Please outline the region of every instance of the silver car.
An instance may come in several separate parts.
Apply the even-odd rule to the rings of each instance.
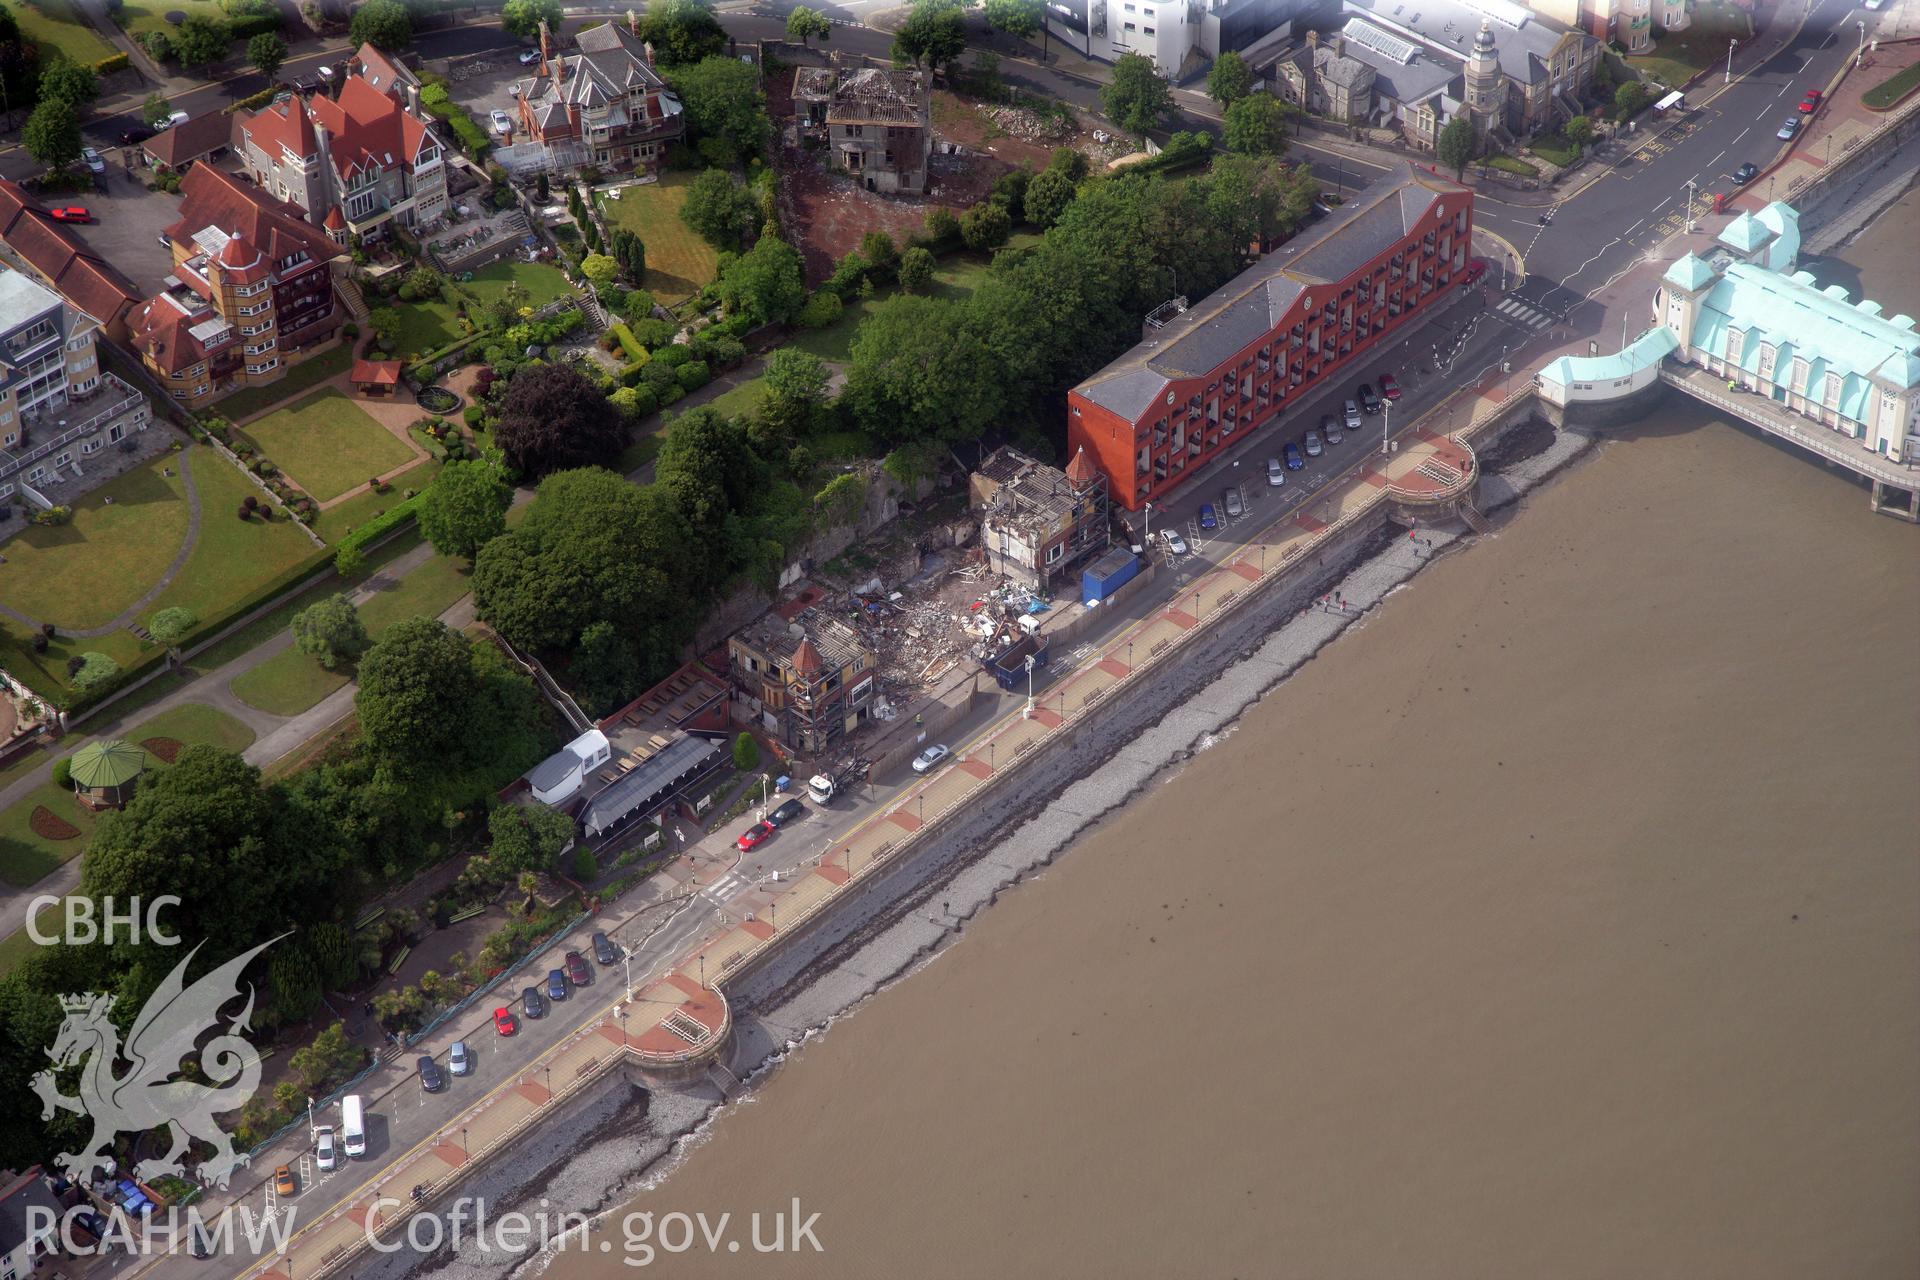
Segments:
[[[1176,556],[1188,554],[1189,548],[1183,537],[1177,532],[1171,529],[1162,529],[1161,537],[1170,555]]]
[[[1338,445],[1343,439],[1342,429],[1339,421],[1333,414],[1323,415],[1321,426],[1321,432],[1326,445]]]
[[[1353,399],[1347,399],[1344,403],[1344,414],[1346,429],[1357,430],[1363,425],[1363,417],[1357,401]]]
[[[1308,458],[1320,457],[1323,451],[1322,440],[1318,432],[1310,430],[1306,434],[1304,440],[1304,448]]]
[[[1245,508],[1237,489],[1228,489],[1223,496],[1223,504],[1227,516],[1231,518],[1239,518],[1245,514]]]
[[[1266,462],[1266,475],[1268,485],[1272,487],[1282,487],[1285,483],[1285,474],[1280,458],[1268,458]]]
[[[914,772],[924,774],[938,766],[949,754],[949,748],[944,745],[934,745],[926,748],[913,760],[911,766]]]
[[[100,174],[106,172],[106,164],[103,158],[95,148],[88,146],[82,148],[82,157],[91,173]]]

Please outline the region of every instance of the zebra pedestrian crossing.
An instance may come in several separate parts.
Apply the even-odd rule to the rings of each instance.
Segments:
[[[1556,322],[1558,317],[1517,297],[1508,297],[1492,309],[1494,313],[1510,324],[1530,330],[1542,329]]]
[[[738,896],[752,886],[752,879],[736,871],[728,871],[703,891],[703,895],[716,903],[723,904]]]

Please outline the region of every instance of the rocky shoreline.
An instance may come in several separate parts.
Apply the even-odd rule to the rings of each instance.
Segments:
[[[737,1021],[731,1064],[747,1083],[732,1101],[744,1101],[799,1045],[941,953],[998,894],[1045,868],[1090,828],[1180,768],[1350,625],[1362,621],[1430,561],[1469,535],[1425,530],[1418,541],[1384,530],[1330,554],[1332,563],[1232,615],[1170,671],[1115,703],[1094,733],[1077,734],[1028,766],[979,814],[951,823],[922,851],[878,876],[860,893],[864,907],[846,905],[729,990]],[[458,1194],[485,1200],[490,1218],[510,1211],[583,1214],[600,1220],[668,1176],[728,1103],[706,1081],[652,1089],[625,1071],[612,1074],[517,1146],[511,1158],[484,1167]],[[1500,511],[1594,447],[1594,436],[1524,420],[1482,444],[1481,510]],[[455,1280],[541,1275],[555,1254],[491,1254],[470,1247],[425,1254],[408,1251],[363,1260],[355,1275],[381,1280],[430,1275]],[[1347,607],[1323,610],[1316,601],[1337,591]],[[598,1253],[600,1239],[591,1233],[585,1246]]]

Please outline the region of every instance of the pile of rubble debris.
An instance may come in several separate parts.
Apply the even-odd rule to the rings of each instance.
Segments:
[[[1073,124],[1054,115],[1044,115],[1024,108],[1005,106],[982,107],[982,113],[998,128],[1008,136],[1031,143],[1053,143],[1063,141],[1076,131]]]

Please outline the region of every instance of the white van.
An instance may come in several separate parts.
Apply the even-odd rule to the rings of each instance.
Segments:
[[[361,1095],[349,1095],[342,1101],[342,1145],[347,1158],[363,1157],[366,1149],[363,1104]]]
[[[323,1172],[331,1172],[337,1168],[338,1156],[333,1129],[329,1126],[319,1126],[314,1130],[315,1146],[315,1160],[318,1169]]]

